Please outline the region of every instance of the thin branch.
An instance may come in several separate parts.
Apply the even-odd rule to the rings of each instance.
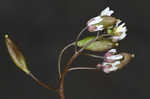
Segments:
[[[71,58],[67,64],[66,66],[68,66],[69,68],[69,66],[77,56],[79,56],[82,51],[89,45],[94,42],[98,39],[105,36],[109,36],[109,34],[103,34],[100,36],[99,37],[100,31],[98,31],[97,34],[96,38],[90,41],[78,51],[76,52],[75,53]],[[62,56],[65,50],[70,47],[74,45],[74,42],[70,44],[65,47],[61,52],[59,56],[58,63],[58,68],[60,79],[61,77],[61,70],[60,66],[62,58]],[[83,33],[81,32],[80,32],[79,36]],[[77,43],[76,41],[75,43]],[[83,28],[83,30],[84,30],[84,29]]]
[[[59,55],[58,62],[58,68],[59,78],[61,78],[61,62],[64,51],[75,44],[74,42],[72,43],[71,43],[64,47],[61,51]]]
[[[49,90],[53,90],[57,91],[58,89],[48,85],[42,82],[36,77],[35,77],[31,72],[29,76],[34,80],[40,85]]]
[[[66,75],[68,71],[68,70],[67,66],[64,70],[64,72],[62,74],[59,85],[59,90],[58,90],[60,98],[61,99],[65,99],[64,92],[64,80]]]
[[[99,36],[100,31],[99,33],[98,31],[96,38],[90,41],[83,47],[79,50],[80,51],[75,52],[66,65],[66,66],[63,72],[60,80],[59,93],[61,99],[65,99],[64,92],[64,80],[69,68],[72,63],[80,54],[87,46],[94,42],[100,37],[102,36]]]
[[[105,57],[103,56],[94,55],[94,54],[82,53],[84,55],[96,58],[105,59]]]
[[[75,68],[71,68],[67,69],[70,71],[77,70],[96,70],[96,68],[88,67],[73,67]]]
[[[84,27],[78,35],[77,35],[75,43],[75,52],[77,52],[77,43],[80,37],[87,28],[87,27],[88,26]]]

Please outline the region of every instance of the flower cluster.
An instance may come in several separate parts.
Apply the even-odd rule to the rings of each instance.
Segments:
[[[125,38],[127,36],[126,31],[127,33],[127,27],[126,27],[124,22],[123,22],[119,19],[112,16],[112,15],[114,12],[112,9],[111,11],[109,7],[105,8],[100,14],[100,15],[93,18],[88,21],[87,24],[88,30],[89,32],[93,32],[102,31],[102,33],[105,33],[109,35],[108,37],[104,37],[102,40],[104,41],[106,38],[106,40],[110,40],[112,43],[116,43],[121,40]],[[127,53],[123,54],[117,53],[116,49],[112,48],[114,47],[112,45],[110,49],[106,49],[109,50],[106,52],[104,56],[104,60],[101,64],[97,64],[97,69],[101,69],[106,73],[110,73],[111,71],[115,71],[122,67],[127,63],[129,63],[124,61],[124,60],[129,61],[132,56],[131,54]],[[95,44],[93,42],[93,47],[94,45],[96,46],[100,46],[101,48],[103,47],[97,44],[99,43]],[[95,47],[93,48],[98,48],[96,47]],[[101,45],[103,44],[102,42]],[[93,51],[92,48],[91,50]]]
[[[118,65],[120,65],[120,61],[124,58],[123,57],[121,54],[117,54],[117,53],[116,49],[112,49],[110,50],[106,53],[105,52],[104,58],[105,56],[104,62],[102,64],[98,64],[97,67],[98,68],[102,68],[102,70],[106,73],[110,73],[111,71],[115,71],[120,68],[119,67]]]
[[[125,38],[127,34],[126,35],[127,29],[125,25],[125,23],[120,24],[122,21],[121,20],[111,16],[114,12],[112,9],[111,11],[109,7],[108,7],[104,9],[99,16],[97,16],[91,19],[87,22],[88,31],[91,32],[93,32],[105,30],[106,32],[107,33],[111,35],[110,40],[111,38],[113,42],[116,42]]]
[[[103,24],[99,24],[105,19],[102,17],[107,16],[111,16],[114,12],[112,9],[111,11],[109,7],[108,7],[104,9],[99,16],[95,17],[91,19],[87,22],[88,30],[91,32],[102,30],[104,29],[104,28]]]

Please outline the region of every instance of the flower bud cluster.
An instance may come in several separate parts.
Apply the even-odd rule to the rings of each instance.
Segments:
[[[105,8],[100,14],[100,15],[95,17],[91,19],[87,22],[88,31],[90,32],[94,32],[101,31],[104,33],[108,34],[110,36],[106,37],[103,37],[103,39],[108,39],[112,42],[116,43],[121,40],[122,40],[127,36],[126,31],[127,33],[127,27],[126,27],[124,22],[123,22],[119,19],[112,16],[112,15],[114,12],[112,9],[111,11],[109,7]],[[109,73],[113,71],[115,71],[123,67],[131,60],[132,56],[132,54],[126,53],[123,52],[123,54],[121,53],[117,53],[117,50],[112,47],[113,48],[109,48],[107,52],[105,53],[103,62],[101,64],[97,64],[97,69],[102,69],[102,71],[106,72],[104,73]],[[99,46],[98,43],[96,46]],[[97,47],[93,47],[95,48]]]
[[[98,32],[99,35],[99,31],[101,31],[100,33],[106,34],[106,36],[100,36],[100,38],[99,38],[86,47],[85,49],[88,50],[96,52],[102,52],[107,51],[104,56],[104,59],[102,63],[101,64],[97,64],[97,69],[102,69],[105,73],[109,73],[113,71],[115,71],[122,68],[123,67],[131,60],[132,56],[132,54],[123,52],[121,53],[117,53],[117,50],[113,48],[116,47],[119,45],[118,41],[122,40],[127,36],[126,31],[127,33],[127,27],[126,27],[124,22],[117,18],[112,16],[112,14],[115,12],[108,7],[107,7],[97,16],[91,19],[87,22],[87,27],[89,32]],[[93,36],[85,38],[84,39],[77,42],[77,46],[79,47],[83,47],[91,41],[96,38],[96,36]]]
[[[126,35],[127,29],[125,25],[125,23],[120,24],[122,21],[121,20],[111,16],[114,12],[112,9],[111,11],[109,7],[108,7],[104,9],[99,16],[97,16],[91,19],[87,22],[88,31],[91,32],[93,32],[105,30],[106,32],[107,33],[111,35],[110,39],[114,42],[118,42],[118,41],[123,39],[125,38],[127,34]]]
[[[113,49],[109,50],[106,54],[105,52],[104,58],[105,56],[104,62],[102,64],[98,64],[97,67],[98,68],[102,68],[102,70],[106,73],[110,73],[111,71],[115,71],[119,69],[118,65],[122,62],[120,62],[123,58],[124,57],[120,54],[117,54],[117,53],[116,49]]]

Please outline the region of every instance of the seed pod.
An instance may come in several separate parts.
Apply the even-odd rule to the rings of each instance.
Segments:
[[[97,52],[102,52],[110,49],[116,45],[117,45],[119,44],[115,43],[108,39],[101,39],[103,38],[99,39],[91,44],[84,49]],[[86,45],[86,44],[97,37],[93,36],[91,37],[87,37],[82,40],[78,41],[77,45],[78,47],[82,47]]]
[[[23,55],[16,45],[8,36],[9,35],[5,35],[5,40],[6,44],[9,54],[11,57],[11,58],[16,65],[18,67],[27,74],[28,74],[29,76],[30,72],[27,67],[25,59]]]
[[[126,66],[131,60],[131,59],[135,57],[135,55],[133,54],[131,54],[123,52],[121,53],[119,53],[123,56],[123,60],[121,60],[119,66],[118,64],[119,69],[120,69]]]
[[[101,26],[102,24],[104,29],[112,26],[117,22],[117,19],[115,17],[107,16],[102,16],[102,19],[104,19],[100,22]]]

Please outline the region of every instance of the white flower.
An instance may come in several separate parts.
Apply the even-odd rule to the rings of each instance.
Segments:
[[[116,53],[117,52],[116,49],[111,49],[107,52]]]
[[[124,31],[120,36],[114,36],[111,38],[115,41],[121,40],[125,38],[127,35]]]
[[[116,24],[118,24],[116,27],[117,27],[116,32],[126,32],[127,30],[126,25],[125,27],[125,23],[122,23],[120,26],[119,23],[121,22],[121,21]]]
[[[94,25],[100,23],[103,19],[99,16],[93,18],[88,22],[88,26]]]
[[[112,36],[113,41],[116,41],[124,39],[127,35],[126,33],[127,31],[127,27],[126,29],[125,23],[123,23],[120,25],[118,24],[122,21],[119,21],[116,23],[115,30],[114,32],[118,34],[119,33],[121,35],[117,36]]]
[[[103,70],[105,73],[109,73],[113,71],[117,71],[115,70],[119,69],[117,65],[121,64],[120,63],[120,61],[116,61],[113,63],[103,62],[102,66],[103,64]],[[110,65],[110,67],[108,67],[106,66]]]
[[[119,25],[122,21],[121,20],[117,20],[115,27],[118,27]]]
[[[89,28],[88,27],[89,31],[96,31],[103,30],[103,25],[98,24],[103,20],[100,16],[96,16],[98,17],[95,17],[88,21],[87,25]]]
[[[114,12],[112,9],[111,11],[109,7],[105,8],[101,13],[100,16],[111,16]]]
[[[120,63],[121,59],[123,59],[123,56],[120,54],[115,54],[117,53],[116,49],[112,49],[108,51],[105,55],[106,60],[105,58],[104,61],[102,64],[103,71],[106,73],[108,73],[112,71],[116,71],[119,67],[118,66]]]
[[[105,25],[100,23],[103,21],[103,18],[104,20],[103,16],[111,16],[114,12],[112,9],[111,11],[109,7],[108,7],[104,9],[99,16],[97,16],[91,19],[87,22],[88,30],[88,31],[92,32],[99,31],[104,29],[104,26],[102,25]]]
[[[107,59],[114,60],[118,60],[123,58],[123,56],[119,54],[115,55],[114,55],[106,57]]]
[[[104,30],[103,29],[103,25],[96,25],[96,29],[94,31]]]

